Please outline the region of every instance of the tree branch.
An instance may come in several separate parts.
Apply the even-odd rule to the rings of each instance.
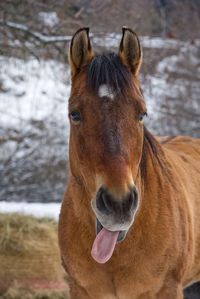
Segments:
[[[71,36],[48,36],[35,31],[30,30],[27,26],[11,22],[4,22],[1,18],[0,20],[0,24],[1,24],[9,28],[11,28],[15,30],[18,30],[30,35],[31,36],[35,38],[41,42],[47,44],[61,42],[67,42],[71,40]]]

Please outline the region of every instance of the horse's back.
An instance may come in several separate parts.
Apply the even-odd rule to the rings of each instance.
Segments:
[[[166,150],[167,148],[171,158],[181,166],[185,168],[186,166],[186,174],[191,171],[193,171],[197,172],[197,176],[198,182],[200,179],[200,139],[184,136],[167,136],[165,137],[156,137],[160,144],[161,144]]]
[[[155,138],[165,147],[175,152],[183,153],[191,155],[197,156],[197,158],[200,162],[200,139],[186,136],[166,136],[160,137],[161,136]]]
[[[157,137],[157,139],[167,151],[174,167],[174,169],[177,173],[177,177],[185,191],[186,200],[191,214],[191,223],[190,223],[192,230],[193,240],[191,240],[194,246],[194,255],[192,268],[185,282],[185,285],[189,285],[193,282],[200,280],[200,139],[190,137],[180,136],[174,136],[172,137]]]

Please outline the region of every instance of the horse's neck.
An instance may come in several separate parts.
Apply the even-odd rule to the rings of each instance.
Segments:
[[[170,207],[170,202],[173,195],[172,193],[173,191],[170,185],[168,175],[167,169],[165,167],[168,163],[165,157],[165,151],[159,143],[155,144],[155,146],[158,146],[158,157],[153,153],[151,149],[146,151],[145,156],[145,162],[142,166],[146,169],[140,169],[140,175],[138,180],[140,187],[139,186],[140,200],[139,207],[138,211],[136,215],[136,221],[140,227],[143,231],[148,231],[148,227],[155,227],[160,220],[162,220],[158,218],[161,217],[161,212],[165,213],[168,209],[168,204]]]

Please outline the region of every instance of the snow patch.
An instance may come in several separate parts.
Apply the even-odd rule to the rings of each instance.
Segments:
[[[67,101],[70,91],[69,78],[69,69],[63,64],[59,62],[51,60],[40,60],[32,59],[25,61],[16,58],[0,56],[0,63],[1,67],[0,72],[0,80],[3,92],[0,93],[0,121],[1,125],[8,125],[19,129],[24,127],[28,121],[32,120],[37,121],[49,119],[61,122],[62,121],[68,125],[67,118],[68,113],[67,106]]]
[[[61,203],[37,203],[17,202],[12,202],[0,201],[0,213],[18,213],[26,215],[31,215],[35,217],[40,218],[46,217],[49,218],[53,218],[57,221],[59,216],[61,205]]]
[[[58,24],[59,23],[59,19],[56,12],[39,12],[38,16],[39,18],[43,23],[51,28]]]

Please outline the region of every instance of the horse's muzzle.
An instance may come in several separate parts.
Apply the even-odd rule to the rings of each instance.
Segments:
[[[97,231],[100,225],[108,230],[113,231],[119,231],[124,232],[124,234],[121,233],[121,240],[125,237],[125,232],[129,229],[132,224],[134,220],[134,216],[137,210],[138,206],[138,193],[137,189],[134,185],[130,187],[128,192],[124,196],[120,198],[116,198],[112,195],[109,192],[106,188],[102,187],[97,191],[96,199],[92,199],[92,208],[96,215],[97,219]]]

